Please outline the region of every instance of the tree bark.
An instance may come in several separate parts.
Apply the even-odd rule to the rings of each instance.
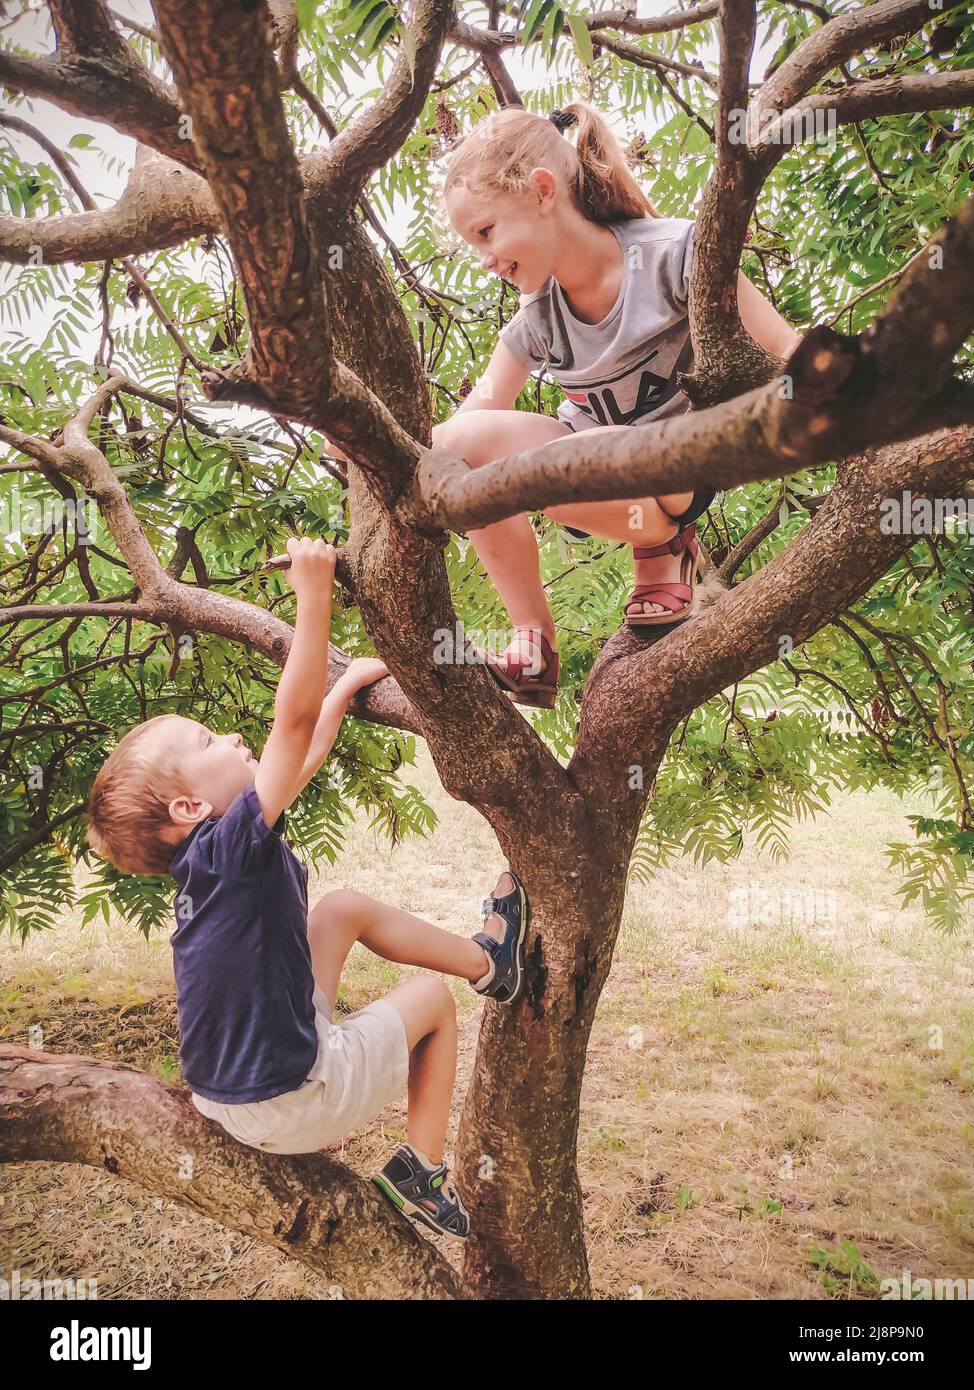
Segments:
[[[436,1299],[463,1297],[463,1287],[452,1268],[370,1184],[324,1153],[288,1156],[266,1154],[239,1143],[193,1107],[188,1090],[167,1084],[133,1067],[83,1057],[0,1046],[0,1162],[70,1162],[96,1167],[209,1217],[228,1228],[257,1238],[300,1261],[342,1289],[342,1297]]]
[[[465,1255],[464,1276],[471,1293],[485,1299],[588,1299],[591,1291],[584,1236],[584,1210],[576,1163],[580,1095],[588,1042],[598,1000],[607,977],[622,915],[629,844],[612,824],[603,830],[590,823],[585,848],[566,849],[539,828],[516,860],[533,906],[528,988],[524,999],[512,1008],[487,1003],[462,1114],[457,1155],[459,1180],[476,1213]]]

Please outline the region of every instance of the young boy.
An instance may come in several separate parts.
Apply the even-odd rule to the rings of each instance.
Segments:
[[[484,906],[485,930],[467,940],[351,890],[328,893],[307,916],[307,871],[283,840],[284,814],[326,759],[355,691],[389,673],[379,660],[354,660],[327,696],[327,639],[336,551],[321,541],[291,539],[287,577],[298,598],[294,640],[276,692],[274,721],[259,763],[236,734],[216,734],[192,719],[165,714],[138,726],[122,739],[95,778],[89,805],[89,843],[127,873],[170,873],[178,887],[173,946],[182,1069],[195,1106],[241,1142],[274,1154],[313,1152],[359,1128],[408,1089],[407,1139],[373,1180],[396,1206],[431,1229],[461,1240],[469,1233],[468,1215],[441,1162],[456,1065],[456,1007],[446,982],[431,975],[415,976],[335,1026],[331,1019],[341,970],[355,940],[387,959],[460,976],[485,996],[510,1004],[522,991],[528,906],[521,881],[505,871]]]

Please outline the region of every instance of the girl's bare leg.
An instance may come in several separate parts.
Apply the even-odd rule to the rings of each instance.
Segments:
[[[486,527],[469,531],[469,537],[515,626],[539,630],[554,647],[556,643],[554,622],[541,579],[537,540],[528,515],[518,514]],[[553,417],[517,411],[475,410],[463,412],[433,428],[433,444],[462,456],[470,467],[478,467],[503,456],[539,446],[571,434],[567,427]],[[530,643],[514,638],[507,650],[513,655],[531,656]]]
[[[677,529],[671,518],[680,515],[690,507],[693,497],[692,491],[635,499],[569,504],[547,508],[546,515],[561,523],[585,530],[602,537],[636,546],[653,546],[671,538]],[[679,582],[682,556],[667,555],[646,560],[634,559],[636,585],[654,582]],[[665,606],[651,602],[637,603],[628,610],[634,614],[668,612]],[[602,432],[630,430],[631,426],[600,426]]]
[[[528,517],[522,514],[469,533],[471,541],[515,625],[539,629],[554,646],[554,624],[541,580],[536,538]],[[506,455],[556,444],[573,436],[569,428],[556,418],[525,411],[464,410],[433,429],[433,445],[453,451],[476,468]],[[637,546],[650,546],[671,538],[677,528],[666,514],[679,515],[690,506],[693,491],[618,501],[569,504],[546,509],[546,516],[606,538]],[[680,556],[669,556],[635,562],[637,583],[679,581]],[[645,612],[669,611],[652,602],[641,605]],[[630,425],[600,428],[630,430]],[[516,641],[508,650],[517,650]]]

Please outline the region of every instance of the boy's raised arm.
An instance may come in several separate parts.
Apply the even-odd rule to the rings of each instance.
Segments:
[[[275,718],[255,776],[255,787],[267,826],[275,825],[283,810],[291,804],[321,716],[327,682],[328,644],[336,555],[335,548],[319,540],[291,539],[287,548],[291,563],[286,575],[297,597],[297,615],[291,648],[279,683],[275,701]]]
[[[376,658],[358,658],[353,660],[325,698],[307,757],[298,779],[295,796],[311,781],[328,757],[352,698],[358,690],[388,675],[388,669],[382,661]]]

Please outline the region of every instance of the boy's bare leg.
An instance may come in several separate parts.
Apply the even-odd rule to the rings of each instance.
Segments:
[[[469,938],[457,936],[402,910],[352,890],[338,890],[323,897],[309,916],[308,932],[315,978],[320,989],[334,1003],[341,971],[352,946],[357,940],[380,956],[394,962],[419,966],[457,976],[473,982],[481,979],[489,969],[485,950]],[[499,919],[493,914],[482,929],[499,939],[504,931]]]
[[[334,1002],[341,972],[353,944],[358,941],[385,958],[400,963],[417,965],[475,981],[487,974],[487,957],[482,947],[468,938],[458,937],[404,911],[349,889],[326,894],[310,914],[308,930],[314,975],[320,990]],[[408,1141],[434,1164],[441,1161],[455,1077],[457,1033],[454,998],[444,981],[428,976],[417,976],[399,985],[383,997],[401,1014],[410,1051],[407,1130]],[[499,917],[493,913],[481,929],[500,940],[504,927]]]
[[[408,1089],[407,1136],[409,1143],[434,1165],[441,1162],[455,1080],[457,1047],[456,1009],[452,994],[445,981],[426,975],[415,977],[399,985],[383,997],[402,1017],[410,1050]]]

